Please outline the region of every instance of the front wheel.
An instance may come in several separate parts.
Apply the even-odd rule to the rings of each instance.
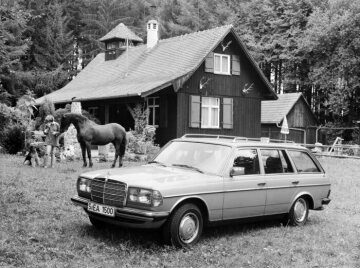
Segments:
[[[309,211],[309,204],[306,198],[302,197],[300,197],[297,199],[296,200],[291,208],[289,216],[289,223],[294,226],[302,226],[307,222]]]
[[[199,239],[201,235],[203,228],[203,218],[200,209],[195,205],[190,203],[181,206],[173,213],[163,228],[163,233],[164,243],[171,244],[177,247],[189,247],[195,244]]]

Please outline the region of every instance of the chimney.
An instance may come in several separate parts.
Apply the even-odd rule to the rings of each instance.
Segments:
[[[150,49],[154,47],[157,43],[159,39],[159,25],[157,21],[155,20],[150,20],[147,24],[147,48]]]

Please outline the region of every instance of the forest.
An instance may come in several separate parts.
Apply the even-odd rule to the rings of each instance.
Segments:
[[[26,96],[31,99],[39,97],[56,90],[62,87],[77,75],[95,55],[105,50],[99,39],[121,22],[145,40],[146,31],[145,26],[149,19],[156,18],[160,24],[161,39],[207,29],[227,24],[231,24],[263,71],[277,93],[302,92],[322,125],[353,126],[360,116],[360,1],[346,0],[0,0],[0,106],[14,107]]]

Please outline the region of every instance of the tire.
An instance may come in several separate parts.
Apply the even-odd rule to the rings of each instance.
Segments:
[[[163,239],[166,244],[173,245],[180,248],[187,248],[192,246],[197,243],[202,233],[203,227],[203,219],[202,214],[199,208],[195,204],[189,203],[181,206],[173,212],[169,219],[165,224],[163,228],[162,233]]]
[[[289,215],[289,221],[290,225],[295,226],[302,226],[307,222],[309,211],[309,203],[307,199],[303,197],[299,197],[294,203],[291,208]]]

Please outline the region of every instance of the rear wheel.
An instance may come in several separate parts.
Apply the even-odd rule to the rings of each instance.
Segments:
[[[165,243],[173,245],[177,247],[189,247],[195,244],[199,239],[201,235],[203,228],[203,218],[200,209],[196,205],[189,203],[190,204],[185,204],[178,208],[171,216],[163,228],[163,238]]]
[[[299,197],[294,203],[290,211],[289,216],[289,223],[294,226],[302,226],[307,222],[309,211],[309,204],[306,198],[302,197]]]

